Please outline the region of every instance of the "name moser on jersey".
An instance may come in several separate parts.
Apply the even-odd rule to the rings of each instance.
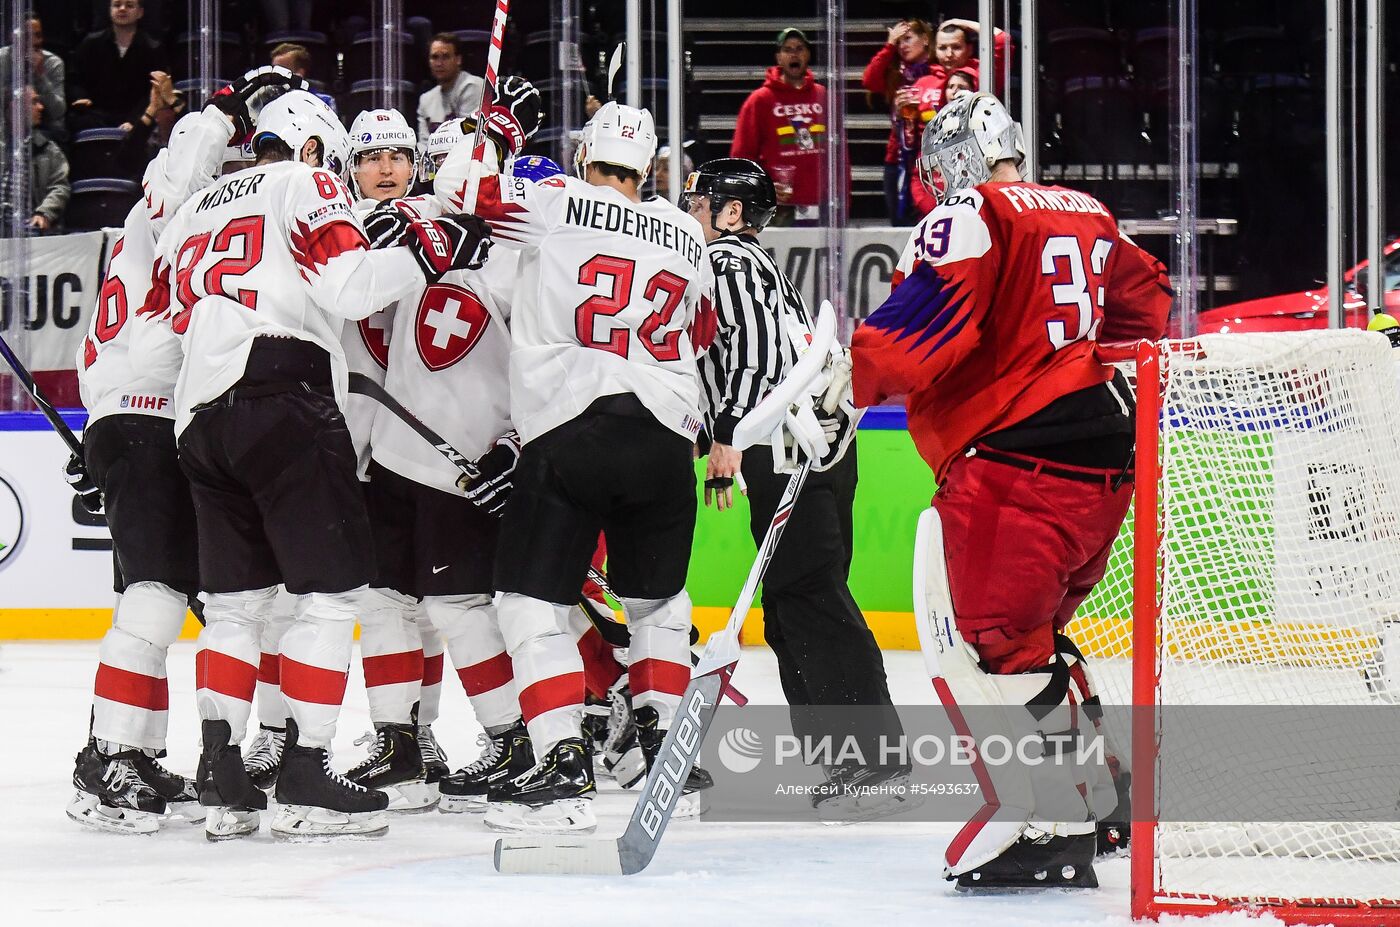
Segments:
[[[364,318],[429,279],[480,262],[484,235],[478,220],[445,218],[412,222],[406,246],[371,252],[341,175],[351,147],[345,129],[318,98],[295,90],[262,108],[253,135],[254,166],[227,177],[181,207],[157,245],[153,287],[141,313],[165,320],[183,341],[185,355],[175,390],[176,426],[182,465],[190,477],[201,553],[199,571],[206,607],[196,679],[203,743],[198,781],[201,802],[212,809],[205,829],[214,838],[252,833],[266,798],[243,767],[240,749],[256,685],[260,628],[272,613],[279,583],[300,598],[296,620],[281,640],[280,679],[290,716],[276,796],[282,807],[272,831],[283,836],[379,832],[385,829],[386,795],[332,773],[327,754],[344,692],[355,618],[374,604],[366,598],[373,565],[366,504],[357,478],[355,452],[343,414],[347,374],[340,338],[344,320]]]
[[[1134,409],[1124,378],[1096,357],[1095,342],[1161,338],[1172,298],[1163,267],[1121,234],[1105,206],[1086,194],[1024,182],[1019,173],[1024,151],[1019,128],[995,96],[963,95],[943,108],[925,132],[920,167],[924,184],[937,194],[936,174],[947,180],[940,205],[917,226],[897,268],[894,291],[852,337],[853,385],[858,406],[904,396],[912,438],[940,484],[931,507],[921,515],[915,553],[915,603],[922,649],[940,701],[960,734],[1032,738],[1058,762],[1030,766],[973,764],[984,794],[994,798],[963,827],[945,850],[945,875],[963,890],[1098,886],[1092,863],[1097,851],[1116,851],[1125,845],[1127,758],[1120,750],[1110,763],[1071,762],[1055,741],[1078,736],[1079,706],[1096,704],[1088,664],[1063,629],[1103,573],[1132,496]]]
[[[495,242],[520,254],[511,320],[510,414],[524,441],[513,494],[504,511],[494,577],[500,622],[518,679],[523,714],[539,764],[490,826],[513,831],[556,829],[561,821],[575,822],[574,831],[592,830],[593,773],[588,744],[580,735],[584,687],[581,659],[569,633],[568,615],[586,573],[598,531],[607,533],[610,581],[626,607],[632,629],[629,671],[639,738],[649,764],[654,760],[690,677],[688,642],[691,606],[684,587],[697,511],[691,448],[701,423],[695,354],[713,337],[713,314],[708,304],[710,273],[699,224],[663,199],[643,200],[638,191],[656,152],[651,114],[612,102],[601,108],[584,132],[575,164],[582,178],[548,177],[538,181],[472,164],[467,147],[456,148],[438,169],[434,190],[453,209],[472,208],[490,223]],[[477,203],[464,203],[472,170],[481,172]]]

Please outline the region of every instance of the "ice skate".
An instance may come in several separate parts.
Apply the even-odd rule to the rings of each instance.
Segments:
[[[205,824],[206,838],[215,841],[245,836],[257,832],[259,825],[259,812],[267,808],[267,797],[250,778],[244,765],[239,747],[229,743],[231,732],[229,722],[220,720],[204,720],[202,724],[202,750],[196,778],[199,802],[208,809]]]
[[[485,825],[492,830],[509,833],[552,834],[590,834],[598,824],[591,805],[596,789],[590,756],[582,738],[570,738],[560,742],[533,768],[519,776],[494,785],[489,789]]]
[[[946,879],[956,882],[957,891],[994,893],[1031,889],[1058,888],[1098,888],[1098,882],[1093,867],[1096,839],[1095,834],[1057,835],[1028,824],[1016,841],[998,857],[970,871],[957,875],[947,874]]]
[[[275,796],[281,809],[272,826],[273,835],[285,838],[336,836],[379,836],[387,831],[388,796],[382,791],[367,788],[335,772],[330,765],[330,756],[325,748],[298,745],[296,722],[289,719],[282,765],[277,781]]]
[[[127,748],[108,754],[102,751],[95,740],[90,741],[77,755],[72,780],[76,791],[66,810],[68,817],[81,824],[112,833],[148,835],[158,832],[167,802],[156,789],[142,777],[136,763],[136,757],[142,754],[135,748]]]
[[[166,819],[191,823],[203,823],[206,819],[206,809],[200,804],[197,789],[193,780],[165,769],[157,759],[139,751],[134,762],[139,773],[144,781],[157,791],[166,801]]]
[[[438,742],[430,726],[419,724],[417,728],[417,741],[420,753],[423,759],[425,771],[425,782],[431,785],[435,784],[450,773],[450,769],[445,752]]]
[[[421,812],[429,809],[438,801],[438,785],[427,783],[425,764],[420,750],[417,725],[410,723],[378,723],[375,730],[355,740],[356,745],[370,744],[369,755],[345,774],[346,779],[365,788],[382,790],[388,797],[388,811]]]
[[[610,711],[607,728],[607,736],[602,749],[602,763],[607,772],[625,789],[633,788],[645,778],[648,770],[647,761],[637,737],[637,730],[631,703],[631,693],[625,682],[621,681],[609,691]]]
[[[714,786],[713,779],[709,773],[698,765],[693,765],[689,773],[681,797],[677,800],[672,819],[680,819],[700,816],[708,810],[708,801],[704,792]],[[638,740],[647,762],[647,772],[657,759],[666,736],[666,731],[659,729],[659,717],[655,707],[643,706],[636,709],[634,714]]]
[[[261,725],[244,758],[244,766],[256,787],[264,791],[269,791],[274,788],[282,757],[286,736],[286,729]]]
[[[487,794],[492,786],[513,779],[530,771],[535,766],[531,743],[523,722],[518,722],[512,727],[495,735],[480,734],[478,740],[484,751],[475,762],[443,778],[438,784],[441,796],[438,810],[450,813],[468,812],[479,813],[487,810]]]
[[[911,795],[910,786],[911,765],[896,765],[892,766],[849,766],[837,767],[831,771],[822,794],[813,798],[813,805],[821,822],[829,824],[847,824],[873,820],[898,814],[922,805],[922,797]]]

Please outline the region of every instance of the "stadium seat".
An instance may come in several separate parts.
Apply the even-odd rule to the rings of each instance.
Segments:
[[[325,85],[333,83],[336,77],[337,60],[335,51],[331,48],[326,32],[289,32],[269,33],[262,38],[263,53],[259,61],[264,62],[270,61],[272,49],[281,44],[286,43],[301,45],[310,53],[311,61],[308,77]]]
[[[463,68],[470,73],[479,76],[484,74],[490,42],[490,32],[486,30],[462,29],[454,32],[462,50]]]
[[[361,32],[354,37],[345,55],[345,78],[353,84],[370,79],[377,73],[382,38],[378,32]],[[399,45],[402,79],[415,84],[426,76],[424,56],[418,52],[413,38],[410,32],[399,30],[392,39]]]
[[[1146,154],[1146,140],[1142,134],[1141,115],[1128,82],[1120,78],[1096,77],[1081,77],[1067,80],[1064,85],[1060,108],[1063,119],[1064,139],[1069,160],[1089,164],[1116,164],[1141,162]]]
[[[1288,38],[1281,27],[1254,26],[1227,31],[1216,46],[1215,71],[1229,78],[1247,78],[1262,74],[1298,73],[1302,68],[1303,50],[1297,42]]]
[[[90,129],[78,132],[74,137],[72,145],[71,172],[74,179],[95,178],[118,176],[123,172],[120,166],[120,153],[128,134],[121,129],[113,127]]]
[[[1092,28],[1055,29],[1048,34],[1041,60],[1045,62],[1046,74],[1052,79],[1060,81],[1086,77],[1117,77],[1125,73],[1121,46],[1114,34],[1104,29]]]
[[[127,179],[107,177],[75,181],[72,186],[72,194],[66,210],[64,221],[68,231],[82,231],[121,226],[131,208],[140,199],[141,191],[138,183]]]
[[[1153,89],[1158,82],[1175,74],[1174,61],[1171,57],[1177,30],[1167,27],[1155,27],[1136,31],[1133,36],[1130,58],[1135,79],[1140,86]]]
[[[250,66],[249,55],[250,49],[243,42],[239,32],[222,31],[214,34],[215,56],[214,61],[208,63],[217,67],[218,72],[240,74]],[[200,47],[200,37],[198,33],[186,32],[180,34],[175,40],[171,58],[172,76],[178,81],[196,77],[203,62]]]
[[[341,119],[348,125],[359,112],[380,106],[376,99],[384,82],[373,80],[361,80],[352,84],[350,90],[338,103]],[[416,125],[418,94],[414,84],[405,80],[388,87],[390,98],[387,105],[402,112],[411,126]]]

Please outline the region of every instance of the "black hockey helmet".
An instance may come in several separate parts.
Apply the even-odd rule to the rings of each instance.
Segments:
[[[684,189],[682,206],[687,208],[690,196],[709,196],[711,201],[711,225],[718,232],[714,219],[730,200],[738,200],[742,206],[741,216],[747,226],[761,230],[771,222],[778,208],[774,183],[761,166],[751,160],[739,158],[723,158],[709,161],[701,165],[688,176]]]

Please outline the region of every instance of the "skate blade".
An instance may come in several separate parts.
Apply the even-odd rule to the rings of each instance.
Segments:
[[[428,812],[439,802],[439,790],[438,785],[417,781],[380,787],[389,797],[388,811],[412,814]]]
[[[1025,894],[1054,889],[1072,890],[1097,889],[1099,884],[1092,866],[1074,867],[1073,877],[1065,878],[1062,873],[1053,875],[1047,871],[1033,875],[1017,876],[989,876],[985,879],[975,879],[976,873],[967,873],[956,877],[955,890],[962,893],[994,895],[999,894]],[[1039,875],[1045,878],[1035,878]]]
[[[486,795],[450,795],[443,793],[440,797],[437,807],[440,812],[453,814],[460,813],[484,813],[488,806]]]
[[[256,833],[260,825],[260,813],[256,810],[219,806],[208,807],[204,825],[206,839],[213,842],[242,838]]]
[[[103,806],[97,796],[77,791],[65,810],[68,817],[77,823],[93,829],[115,834],[147,836],[157,833],[160,828],[160,816],[153,813]]]
[[[309,839],[331,837],[379,837],[388,832],[388,815],[382,811],[352,813],[338,812],[313,806],[283,805],[271,828],[273,835],[282,840]]]
[[[167,807],[166,820],[194,824],[203,824],[206,820],[208,809],[196,800],[176,802],[168,802]]]
[[[503,833],[539,835],[586,835],[595,832],[597,824],[590,799],[573,799],[554,802],[536,807],[512,802],[493,803],[488,806],[484,823],[488,829]]]
[[[709,804],[705,791],[684,793],[677,801],[672,816],[672,820],[696,819],[709,811]]]

